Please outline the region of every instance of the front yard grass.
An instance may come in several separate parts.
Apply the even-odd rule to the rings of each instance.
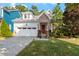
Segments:
[[[26,47],[18,54],[16,55],[19,56],[79,56],[79,45],[78,45],[64,41],[56,39],[53,39],[48,41],[40,40],[36,40],[31,43],[31,44]]]

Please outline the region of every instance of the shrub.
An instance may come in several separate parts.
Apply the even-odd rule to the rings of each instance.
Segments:
[[[61,34],[62,32],[64,36],[71,36],[72,33],[70,31],[67,27],[62,27],[61,29],[60,27]]]
[[[8,25],[5,20],[2,20],[1,29],[1,35],[5,37],[9,37],[12,36],[12,32],[10,30]]]
[[[57,28],[51,33],[52,35],[53,36],[58,38],[59,37],[70,36],[68,37],[72,36],[72,34],[67,27],[62,26],[61,28]]]
[[[51,33],[52,35],[52,36],[56,37],[60,37],[61,34],[60,33],[59,29],[57,28]]]

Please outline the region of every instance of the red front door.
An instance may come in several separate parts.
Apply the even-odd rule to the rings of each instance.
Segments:
[[[43,34],[46,34],[46,24],[40,24],[40,29]]]

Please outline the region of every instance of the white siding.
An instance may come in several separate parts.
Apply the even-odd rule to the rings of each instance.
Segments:
[[[25,26],[26,23],[14,23],[14,32],[15,30],[17,34],[20,30],[19,31],[18,27],[22,27]]]
[[[38,23],[15,23],[14,26],[16,32],[16,36],[37,36],[38,34]],[[26,28],[28,29],[22,29],[18,29],[18,27],[28,27]],[[30,29],[29,30],[28,28],[32,28]],[[27,25],[26,26],[26,24],[27,24]]]

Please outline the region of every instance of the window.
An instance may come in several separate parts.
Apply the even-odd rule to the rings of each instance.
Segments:
[[[23,29],[26,29],[26,27],[23,27]]]
[[[27,15],[25,13],[24,18],[27,18]]]
[[[36,29],[34,26],[32,29]]]
[[[27,29],[32,29],[30,27]]]
[[[30,14],[28,14],[28,20],[30,18]]]
[[[18,29],[21,29],[21,27],[18,27]]]

